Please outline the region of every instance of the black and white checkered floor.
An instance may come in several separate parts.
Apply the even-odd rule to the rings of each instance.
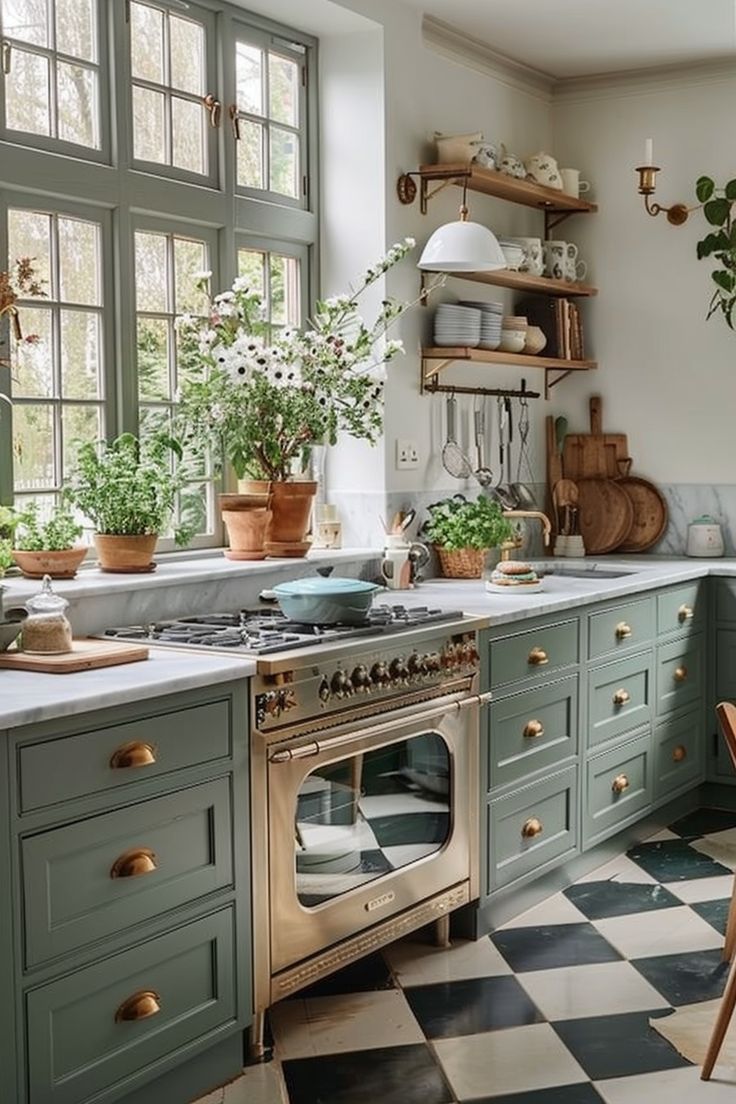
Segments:
[[[724,1104],[736,1101],[736,1070],[717,1066],[714,1081],[702,1084],[697,1070],[648,1024],[650,1019],[671,1014],[674,1008],[720,997],[728,973],[720,958],[736,859],[736,813],[702,808],[476,943],[456,943],[447,951],[404,940],[274,1007],[270,1016],[275,1061],[246,1070],[243,1078],[205,1098],[200,1104],[483,1104]]]

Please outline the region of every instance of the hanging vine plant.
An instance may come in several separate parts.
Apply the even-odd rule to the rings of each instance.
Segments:
[[[697,245],[697,259],[713,258],[717,265],[712,271],[711,278],[716,286],[709,304],[707,320],[720,311],[723,315],[728,326],[733,330],[735,326],[734,312],[736,308],[736,179],[732,179],[722,188],[717,187],[714,181],[706,176],[701,176],[696,183],[697,198],[703,206],[703,212],[708,223],[713,228]]]

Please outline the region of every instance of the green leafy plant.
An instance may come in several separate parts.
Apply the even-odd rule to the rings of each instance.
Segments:
[[[13,508],[0,505],[0,539],[12,539],[15,530],[21,520],[21,516]]]
[[[707,221],[713,229],[697,244],[697,259],[713,258],[717,263],[711,274],[712,281],[716,286],[710,301],[707,316],[709,320],[717,311],[722,313],[729,328],[734,329],[734,310],[736,306],[736,218],[734,212],[736,208],[736,178],[729,181],[720,189],[710,177],[701,176],[696,183],[697,198],[703,205],[703,211]]]
[[[423,528],[423,532],[431,542],[451,551],[466,548],[484,550],[498,546],[513,535],[512,525],[503,515],[498,503],[482,495],[478,496],[477,500],[470,502],[458,495],[428,507],[430,515]]]
[[[24,551],[63,551],[73,548],[83,531],[82,527],[72,513],[68,502],[63,502],[57,506],[48,520],[40,521],[37,501],[31,501],[20,516],[15,535],[14,545],[16,549]]]
[[[108,444],[85,442],[78,447],[76,470],[66,491],[69,501],[76,505],[94,524],[98,533],[110,535],[135,535],[160,534],[165,531],[174,510],[177,494],[186,481],[181,466],[172,464],[173,459],[181,462],[183,454],[180,443],[166,434],[155,434],[141,441],[127,432]],[[192,535],[191,527],[183,526],[174,531],[177,544],[186,544]]]

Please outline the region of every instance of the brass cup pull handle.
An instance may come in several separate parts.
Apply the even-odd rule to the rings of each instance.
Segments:
[[[533,719],[526,724],[523,731],[524,738],[531,739],[542,737],[544,734],[544,727],[541,721]]]
[[[673,761],[677,763],[684,761],[687,757],[688,752],[684,745],[677,745],[673,750],[672,755]]]
[[[540,819],[536,817],[531,817],[522,825],[521,834],[524,839],[532,839],[539,835],[543,832],[543,825]]]
[[[156,763],[156,756],[154,747],[147,743],[136,741],[121,746],[111,755],[110,764],[111,769],[123,769],[144,767]]]
[[[115,1015],[115,1022],[137,1021],[152,1017],[161,1012],[161,999],[158,993],[152,990],[139,990],[124,1001],[117,1009]]]
[[[694,609],[688,605],[684,604],[678,608],[678,621],[681,623],[694,618]]]
[[[152,873],[158,868],[157,858],[154,852],[147,848],[133,848],[120,855],[113,864],[110,871],[111,879],[122,878],[133,878]]]
[[[528,664],[534,666],[540,666],[545,665],[550,661],[547,654],[541,647],[534,647],[530,652],[528,658]]]
[[[626,774],[620,774],[612,781],[612,790],[614,794],[619,795],[629,788],[630,784],[629,780]]]
[[[631,698],[629,692],[622,688],[615,692],[612,699],[614,705],[620,707],[630,702]]]
[[[676,682],[681,683],[686,681],[688,677],[688,669],[686,665],[682,665],[677,667],[674,673],[674,678]]]
[[[633,635],[631,626],[627,623],[622,621],[616,626],[615,633],[616,638],[620,640],[628,638]]]

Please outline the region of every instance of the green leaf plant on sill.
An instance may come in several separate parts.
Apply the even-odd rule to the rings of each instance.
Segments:
[[[34,258],[22,257],[16,260],[9,270],[0,272],[0,323],[6,319],[11,323],[14,341],[18,344],[35,344],[40,340],[37,334],[23,334],[20,322],[20,314],[17,304],[19,299],[32,297],[37,298],[45,296],[42,280],[38,279],[33,264]],[[11,359],[0,355],[0,368],[11,370]],[[8,405],[12,405],[10,397],[0,388],[0,399]]]
[[[716,286],[709,304],[707,320],[720,311],[730,329],[734,330],[734,314],[736,303],[736,179],[730,180],[720,189],[710,177],[701,176],[696,184],[697,199],[703,204],[703,212],[708,223],[713,228],[697,245],[697,259],[713,258],[717,263],[711,274],[711,279]]]

